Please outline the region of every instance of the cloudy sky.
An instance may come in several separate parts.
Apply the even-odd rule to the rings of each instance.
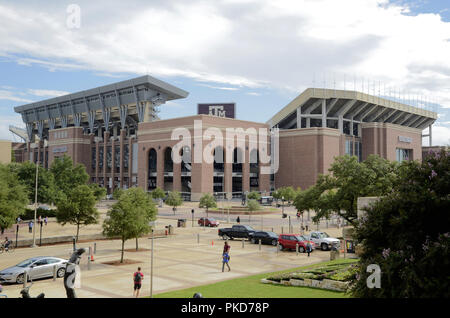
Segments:
[[[0,139],[15,140],[7,125],[23,126],[20,116],[14,113],[12,107],[145,74],[151,75],[191,92],[187,98],[162,105],[160,117],[169,118],[194,114],[198,102],[237,102],[237,118],[264,122],[305,89],[310,86],[362,90],[412,103],[439,112],[439,118],[433,129],[433,144],[450,144],[450,6],[448,0],[420,0],[400,1],[376,0],[256,0],[104,1],[9,1],[0,1]],[[74,18],[74,8],[80,8],[80,26]],[[424,146],[429,142],[424,138]]]

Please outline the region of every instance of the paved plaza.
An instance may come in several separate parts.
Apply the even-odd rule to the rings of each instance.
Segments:
[[[258,246],[245,241],[243,248],[241,240],[230,241],[231,249],[231,272],[221,272],[221,256],[223,241],[218,237],[216,228],[202,228],[196,225],[197,219],[204,214],[196,207],[194,228],[191,222],[191,209],[195,205],[190,203],[177,210],[176,216],[167,206],[160,209],[156,227],[162,229],[169,224],[175,227],[175,235],[154,239],[154,269],[153,292],[158,293],[191,287],[260,273],[276,271],[329,260],[329,252],[316,251],[308,258],[305,253],[297,256],[295,252],[277,252],[276,247],[266,245]],[[150,296],[151,239],[141,238],[139,242],[140,252],[125,251],[125,259],[138,262],[134,264],[117,266],[102,264],[106,262],[120,260],[120,240],[96,240],[97,248],[94,261],[88,270],[86,254],[81,261],[81,288],[76,290],[78,297],[131,297],[133,293],[132,275],[140,265],[144,274],[141,296]],[[54,256],[67,259],[72,250],[72,243],[32,248],[20,248],[11,253],[0,255],[0,269],[14,265],[27,258],[35,256]],[[47,297],[66,297],[62,278],[55,281],[51,278],[35,281],[31,291],[32,296],[44,292]],[[263,226],[265,230],[270,230],[274,227],[275,232],[288,231],[287,219],[281,219],[281,212],[263,216]],[[45,229],[46,235],[66,235],[73,233],[74,227],[67,226],[63,227],[52,221]],[[4,285],[4,293],[10,297],[18,297],[22,285]],[[81,234],[92,234],[101,231],[101,225],[93,225],[82,229]],[[292,227],[298,228],[294,209],[290,208],[285,210],[291,217]],[[330,235],[341,236],[343,230],[331,226],[326,230]],[[188,218],[187,228],[176,228],[177,218]],[[252,216],[253,227],[261,229],[261,216]],[[126,241],[125,249],[135,249],[135,240]],[[80,242],[77,247],[93,247],[94,242]],[[225,218],[220,227],[227,227],[233,224],[226,224],[226,216],[214,215],[218,219]],[[241,216],[241,224],[248,224],[247,216]],[[28,231],[22,231],[21,237],[30,237]],[[103,217],[106,210],[102,209]]]

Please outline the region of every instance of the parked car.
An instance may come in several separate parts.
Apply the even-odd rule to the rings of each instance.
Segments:
[[[261,244],[270,244],[274,246],[276,246],[278,241],[278,236],[276,233],[268,231],[259,231],[258,232],[254,232],[254,233],[249,235],[251,242],[255,244],[259,243],[259,240],[261,240]]]
[[[56,266],[56,274],[58,278],[64,277],[66,266],[68,261],[60,258],[54,257],[36,257],[25,260],[14,266],[5,269],[0,272],[0,283],[15,283],[22,284],[24,281],[24,274],[26,270],[31,280],[32,279],[35,279],[47,277],[53,277],[54,266]]]
[[[328,250],[333,246],[338,249],[339,249],[340,245],[340,241],[339,239],[330,237],[327,233],[318,231],[314,231],[304,237],[312,241],[319,247],[324,251]]]
[[[216,227],[219,225],[219,222],[213,218],[205,218],[203,217],[198,220],[198,224],[201,226]]]
[[[279,245],[279,249],[282,250],[287,249],[291,250],[295,250],[296,248],[296,244],[298,244],[299,248],[299,252],[304,253],[302,252],[306,252],[306,246],[308,242],[310,242],[312,247],[312,250],[315,250],[315,243],[307,239],[303,236],[299,234],[281,234],[278,239]]]
[[[234,225],[230,228],[226,228],[220,229],[218,230],[218,234],[220,237],[221,235],[224,240],[229,239],[239,238],[250,239],[250,235],[256,232],[251,226],[245,225]]]

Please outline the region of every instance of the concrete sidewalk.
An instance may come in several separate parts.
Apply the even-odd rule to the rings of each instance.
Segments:
[[[242,242],[237,240],[229,241],[231,248],[231,272],[221,272],[221,254],[224,242],[217,237],[217,229],[203,229],[197,228],[180,228],[178,234],[167,238],[155,239],[154,244],[154,273],[153,292],[157,293],[196,286],[259,273],[276,271],[329,260],[329,252],[316,251],[308,258],[305,253],[297,256],[295,252],[277,252],[276,247],[263,245],[260,252],[258,245],[254,245],[246,241],[243,249]],[[81,262],[81,288],[76,290],[78,297],[131,297],[133,293],[133,285],[132,276],[138,266],[142,267],[144,278],[140,296],[148,296],[150,292],[150,253],[151,239],[139,239],[139,246],[148,250],[136,252],[125,252],[125,258],[140,262],[136,264],[116,266],[101,263],[108,261],[119,260],[121,242],[117,240],[111,241],[101,241],[97,243],[97,253],[89,271],[87,268],[87,255],[83,256]],[[68,258],[72,248],[71,243],[53,246],[18,249],[12,253],[1,255],[0,262],[1,269],[11,266],[27,258],[35,256],[52,256]],[[62,278],[54,282],[51,278],[35,281],[30,293],[34,295],[44,292],[47,297],[66,298]],[[4,293],[10,297],[18,297],[22,285],[4,285]],[[135,240],[126,241],[125,249],[131,249],[135,247]],[[197,243],[197,233],[200,233],[200,243]],[[79,244],[79,247],[88,247],[90,244]]]

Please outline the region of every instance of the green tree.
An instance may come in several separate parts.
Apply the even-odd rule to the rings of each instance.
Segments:
[[[255,191],[250,192],[247,196],[247,198],[250,200],[254,199],[252,200],[259,200],[261,199],[261,195],[257,192]]]
[[[363,162],[359,162],[356,156],[347,156],[337,157],[331,166],[327,175],[319,175],[317,182],[308,193],[309,204],[301,199],[302,194],[296,194],[301,197],[297,201],[299,205],[296,210],[303,209],[302,206],[306,206],[315,210],[316,214],[313,219],[316,223],[322,218],[329,218],[331,214],[336,214],[342,217],[353,225],[357,217],[357,201],[358,197],[367,196],[381,196],[391,192],[398,182],[397,171],[397,164],[375,155],[371,155]]]
[[[160,187],[156,187],[151,193],[152,198],[156,199],[160,199],[164,198],[166,194],[165,193]]]
[[[81,164],[73,165],[73,162],[71,158],[65,155],[63,157],[57,158],[54,160],[50,168],[50,170],[54,177],[55,182],[58,192],[57,200],[62,196],[67,195],[74,188],[79,185],[86,185],[89,180],[89,176],[86,171],[85,166]]]
[[[104,187],[100,187],[98,184],[94,183],[90,183],[89,186],[93,192],[94,196],[95,196],[97,201],[104,199],[107,193],[106,189]]]
[[[84,226],[98,223],[99,217],[99,213],[95,206],[97,202],[97,200],[91,188],[87,185],[77,185],[71,190],[57,201],[57,212],[56,214],[57,222],[63,225],[69,223],[77,226],[76,239],[78,241],[79,232],[80,226]]]
[[[19,181],[16,174],[10,170],[8,166],[0,164],[0,229],[7,229],[15,223],[18,216],[25,211],[25,208],[28,202],[28,195],[26,187],[22,184]]]
[[[16,173],[19,180],[22,184],[26,186],[28,194],[29,202],[34,203],[35,199],[36,173],[36,164],[29,161],[26,161],[22,163],[13,163],[9,164],[10,170]],[[38,188],[37,199],[39,203],[54,203],[57,189],[55,183],[53,174],[46,169],[39,165],[38,168]]]
[[[124,192],[124,190],[120,188],[116,188],[115,190],[114,188],[113,194],[113,198],[116,200],[118,200],[120,197]]]
[[[450,224],[450,153],[444,150],[436,155],[431,154],[423,159],[422,163],[415,161],[403,161],[398,170],[398,182],[391,192],[382,197],[373,205],[367,208],[364,216],[356,222],[355,237],[362,246],[359,271],[355,276],[352,294],[357,297],[396,298],[419,298],[450,297],[450,282],[449,278],[450,258],[450,234],[448,224]],[[381,288],[368,288],[366,282],[369,275],[367,268],[369,264],[377,264],[381,270]]]
[[[199,207],[202,208],[206,208],[207,218],[208,216],[208,212],[209,208],[213,208],[217,207],[216,199],[215,198],[212,194],[208,193],[206,193],[200,198]]]
[[[261,208],[258,202],[254,199],[250,199],[247,204],[248,212],[249,210],[250,218],[251,218],[252,213],[261,209]]]
[[[103,224],[103,231],[104,235],[111,238],[120,237],[122,242],[121,257],[120,263],[123,263],[124,249],[125,241],[136,237],[136,251],[138,248],[138,237],[148,233],[151,229],[149,222],[156,219],[157,208],[149,196],[140,188],[131,188],[124,191],[122,195],[119,197],[118,202],[113,205],[111,209],[107,214],[107,218]]]
[[[168,196],[165,202],[168,205],[173,207],[174,215],[177,206],[181,206],[183,202],[183,201],[179,192],[175,191],[171,192],[169,192]]]

